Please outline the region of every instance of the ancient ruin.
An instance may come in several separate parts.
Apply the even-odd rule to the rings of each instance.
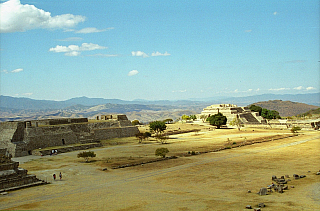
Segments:
[[[205,115],[208,117],[216,114],[220,112],[227,117],[227,125],[235,118],[239,118],[242,124],[253,127],[265,127],[266,125],[273,128],[286,129],[291,128],[295,126],[302,128],[300,129],[313,130],[318,130],[320,127],[320,119],[306,119],[302,120],[284,119],[277,119],[267,120],[260,116],[258,112],[253,112],[247,107],[239,107],[233,104],[217,104],[213,105],[204,108],[200,115]]]
[[[48,184],[46,182],[38,179],[35,175],[31,175],[27,174],[27,170],[17,167],[19,166],[19,162],[15,162],[11,160],[11,156],[10,155],[6,150],[7,149],[0,149],[0,193],[4,192],[23,188],[40,185],[44,184]]]
[[[89,121],[88,118],[73,118],[51,119],[23,121],[4,122],[0,123],[0,148],[6,149],[14,157],[24,156],[33,154],[33,150],[37,149],[81,143],[82,144],[89,143],[93,143],[112,138],[133,136],[139,132],[136,126],[132,126],[131,122],[127,119],[126,115],[104,115],[98,120]]]
[[[235,118],[239,118],[240,119],[242,123],[259,124],[265,124],[267,123],[265,119],[264,118],[260,116],[258,112],[253,112],[247,107],[238,107],[237,105],[231,104],[215,104],[217,105],[212,105],[205,108],[203,110],[200,115],[205,115],[209,117],[209,116],[214,115],[220,113],[227,117],[227,124]]]

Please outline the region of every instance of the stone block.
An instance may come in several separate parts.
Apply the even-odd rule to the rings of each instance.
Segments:
[[[261,188],[259,192],[257,193],[260,195],[267,195],[267,188]]]
[[[300,178],[299,175],[295,174],[293,174],[293,176],[295,179],[299,179]]]

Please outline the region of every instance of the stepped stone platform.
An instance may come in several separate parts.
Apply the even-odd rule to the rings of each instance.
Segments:
[[[0,149],[0,193],[19,189],[35,186],[46,184],[48,183],[46,182],[38,179],[35,175],[31,175],[27,174],[28,171],[19,167],[19,162],[15,162],[11,160],[11,156],[8,154],[6,149]]]
[[[212,105],[205,108],[203,110],[200,115],[205,115],[208,117],[220,113],[227,117],[227,124],[228,124],[235,118],[239,118],[242,123],[245,124],[249,123],[258,124],[266,124],[267,122],[260,116],[258,112],[253,112],[247,107],[238,107],[237,105],[231,104],[215,104],[217,105]]]
[[[48,119],[24,121],[2,122],[0,124],[0,148],[6,148],[9,153],[14,157],[18,157],[32,155],[34,150],[51,147],[68,146],[66,145],[76,144],[97,143],[103,140],[114,138],[128,137],[133,136],[139,132],[138,128],[136,126],[132,126],[131,121],[127,119],[126,115],[117,114],[115,115],[102,115],[94,120],[90,120],[87,118],[72,118]]]

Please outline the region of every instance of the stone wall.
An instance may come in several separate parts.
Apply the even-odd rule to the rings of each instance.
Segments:
[[[18,157],[32,154],[32,150],[36,149],[74,144],[79,143],[85,143],[98,142],[102,140],[119,137],[126,137],[133,136],[140,131],[127,119],[126,115],[110,115],[111,119],[103,121],[89,123],[87,118],[80,118],[72,119],[68,118],[64,119],[44,120],[36,120],[21,122],[8,122],[0,123],[0,148],[6,148],[13,157]]]
[[[30,123],[30,126],[36,127],[38,126],[53,125],[70,124],[79,123],[83,123],[88,122],[88,119],[86,118],[62,118],[58,119],[52,119],[38,120],[26,121]]]

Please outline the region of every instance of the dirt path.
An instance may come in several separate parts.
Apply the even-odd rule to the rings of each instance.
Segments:
[[[247,146],[228,150],[172,160],[124,169],[110,170],[105,172],[98,170],[95,165],[69,161],[75,152],[62,154],[52,158],[57,165],[47,169],[31,172],[40,175],[50,175],[54,172],[62,171],[64,176],[62,181],[55,181],[50,185],[31,188],[12,192],[7,196],[0,196],[0,209],[39,210],[227,210],[243,210],[247,204],[256,205],[263,202],[268,206],[262,210],[315,210],[320,209],[320,205],[316,192],[315,185],[319,184],[320,178],[313,173],[320,169],[319,162],[320,137],[318,133],[311,133],[302,136]],[[255,192],[271,183],[271,175],[291,175],[296,173],[308,175],[304,179],[290,181],[295,187],[282,194],[274,193],[268,196],[258,196]],[[110,150],[125,149],[125,147],[118,147]],[[252,190],[252,193],[248,194],[246,190]]]

